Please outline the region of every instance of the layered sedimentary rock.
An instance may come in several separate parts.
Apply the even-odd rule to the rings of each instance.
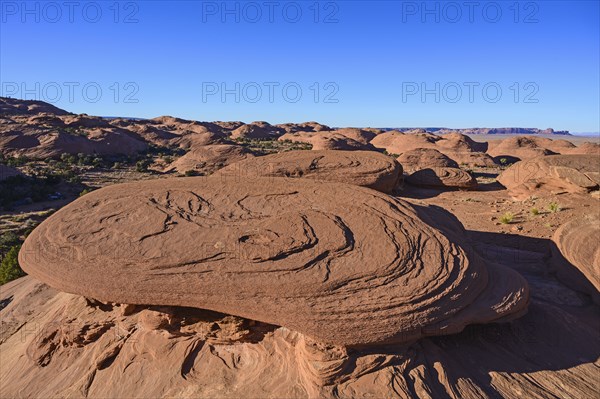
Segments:
[[[352,138],[334,131],[321,131],[317,132],[305,132],[287,133],[281,136],[278,140],[283,141],[287,141],[311,144],[313,150],[344,150],[348,151],[355,150],[374,150],[375,148],[370,144],[358,141]]]
[[[402,177],[402,167],[397,161],[390,157],[380,153],[369,151],[335,151],[323,150],[321,151],[291,151],[247,159],[230,165],[218,171],[217,175],[231,177],[237,180],[251,181],[257,177],[278,177],[305,178],[329,182],[342,182],[371,188],[383,192],[390,193],[400,184]]]
[[[167,171],[174,170],[183,173],[190,171],[205,173],[211,173],[225,166],[238,161],[253,157],[252,153],[243,147],[237,145],[223,144],[215,144],[211,145],[195,146],[187,153],[168,166]]]
[[[185,306],[208,309],[290,328],[323,342],[349,346],[413,341],[424,336],[456,333],[469,324],[509,320],[524,313],[528,302],[528,285],[517,273],[498,265],[488,266],[463,243],[452,222],[420,215],[407,203],[370,189],[337,183],[324,184],[306,179],[264,178],[246,182],[224,182],[221,177],[204,178],[198,177],[116,185],[94,191],[58,211],[29,235],[19,255],[20,264],[31,275],[58,289],[107,302],[155,305]]]
[[[600,182],[600,157],[593,155],[550,155],[526,161],[520,161],[508,168],[498,177],[498,181],[509,190],[511,195],[516,198],[525,198],[532,195],[564,192],[575,193],[585,193],[597,189]]]
[[[435,188],[475,189],[477,186],[477,180],[467,172],[458,168],[438,167],[418,170],[407,177],[406,181],[411,184],[417,186]]]
[[[241,126],[231,132],[231,139],[238,139],[263,140],[276,139],[284,133],[284,130],[278,127],[273,126],[265,122],[254,122],[254,123]]]
[[[431,168],[438,168],[443,167],[458,168],[458,164],[447,156],[435,149],[427,148],[419,148],[413,150],[407,151],[401,154],[397,159],[402,165],[405,170],[412,171]]]
[[[562,257],[557,254],[553,257],[557,272],[562,281],[579,290],[590,294],[596,303],[600,304],[600,215],[593,213],[586,216],[576,218],[564,224],[555,232],[553,239]]]
[[[451,133],[443,135],[436,135],[424,132],[412,133],[408,132],[404,133],[396,131],[390,131],[380,134],[373,138],[370,143],[377,148],[384,149],[389,153],[399,155],[418,149],[435,149],[447,156],[459,164],[463,164],[471,166],[495,166],[495,161],[484,151],[488,148],[486,143],[479,143],[474,141],[467,136],[456,133]]]

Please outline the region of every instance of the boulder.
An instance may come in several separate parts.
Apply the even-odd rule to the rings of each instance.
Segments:
[[[289,328],[325,343],[349,346],[412,342],[422,337],[457,333],[468,325],[510,320],[525,313],[529,299],[527,282],[516,272],[501,265],[487,264],[472,251],[454,220],[418,213],[409,203],[370,189],[339,183],[322,183],[307,179],[257,178],[250,182],[225,181],[220,177],[194,177],[156,180],[109,186],[89,193],[61,209],[43,222],[28,236],[19,254],[19,263],[28,274],[62,291],[113,303],[201,308]]]

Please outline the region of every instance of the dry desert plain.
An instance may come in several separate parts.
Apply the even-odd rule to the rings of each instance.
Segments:
[[[200,122],[168,117],[140,120],[74,115],[46,103],[0,98],[0,226],[5,284],[0,286],[0,397],[172,398],[598,398],[600,355],[600,148],[597,138],[574,141],[572,136],[538,132],[530,135],[466,135],[457,130],[438,135],[418,128],[408,131],[330,127],[314,122],[273,125],[266,122]]]

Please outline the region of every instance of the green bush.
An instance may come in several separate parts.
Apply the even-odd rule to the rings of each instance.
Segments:
[[[3,258],[0,264],[0,285],[5,284],[20,277],[25,276],[25,274],[19,265],[18,260],[18,254],[21,247],[20,245],[16,245],[11,248]]]

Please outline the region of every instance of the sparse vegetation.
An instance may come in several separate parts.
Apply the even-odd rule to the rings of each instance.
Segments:
[[[538,208],[537,207],[533,207],[530,209],[530,213],[534,216],[540,215],[538,214],[540,213]]]
[[[499,221],[503,224],[511,224],[514,219],[514,214],[510,212],[506,212],[506,213],[502,215],[499,219]]]
[[[548,208],[551,213],[555,213],[561,211],[562,208],[560,206],[557,202],[553,201],[548,204]]]
[[[2,258],[2,260],[0,263],[0,286],[25,275],[23,271],[20,267],[18,261],[18,254],[21,247],[20,244],[12,247],[9,250]]]

